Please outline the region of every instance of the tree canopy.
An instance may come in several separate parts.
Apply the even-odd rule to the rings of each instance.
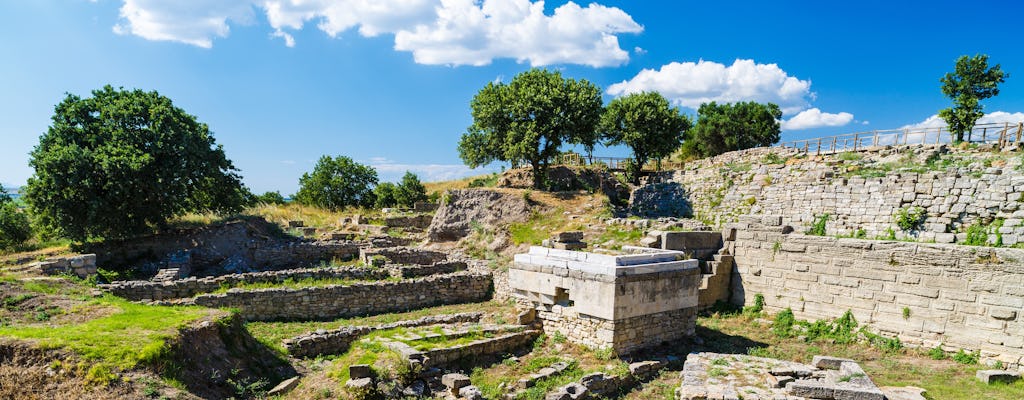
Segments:
[[[591,149],[596,140],[595,133],[602,109],[601,90],[589,81],[563,78],[559,72],[542,69],[532,69],[517,75],[509,84],[490,82],[476,94],[471,102],[473,122],[461,139],[458,148],[461,159],[472,168],[496,161],[510,162],[515,166],[522,162],[529,164],[533,171],[534,187],[542,188],[546,176],[549,159],[557,154],[563,143],[579,143]]]
[[[404,207],[413,207],[416,202],[427,200],[426,190],[424,186],[420,181],[417,175],[413,174],[412,172],[406,171],[398,185],[396,187],[394,196],[397,204]]]
[[[977,55],[970,57],[964,55],[957,59],[954,72],[948,73],[939,80],[942,84],[941,89],[944,95],[953,100],[953,107],[940,110],[939,115],[947,124],[950,131],[956,135],[956,141],[962,141],[964,133],[972,130],[977,120],[984,115],[980,101],[995,96],[999,94],[998,84],[1003,83],[1009,75],[1002,71],[999,63],[989,69],[987,55]]]
[[[2,186],[0,186],[0,249],[12,248],[28,240],[32,235],[31,225],[26,214],[18,210],[16,204],[6,192]]]
[[[51,125],[30,154],[30,164],[35,170],[26,187],[26,201],[42,226],[53,232],[79,241],[94,236],[111,238],[124,237],[164,225],[169,218],[191,211],[235,212],[241,209],[247,190],[242,186],[239,175],[208,127],[155,91],[113,89],[110,85],[92,92],[91,99],[69,94],[56,106]]]
[[[639,180],[639,172],[643,165],[652,158],[659,159],[669,155],[678,148],[683,138],[684,132],[690,128],[692,122],[685,116],[680,114],[679,109],[671,106],[663,96],[656,92],[644,92],[622,96],[611,101],[601,116],[600,130],[607,145],[617,145],[624,144],[632,149],[634,167],[632,171],[627,171],[631,180],[637,184]]]
[[[701,105],[698,110],[698,118],[694,127],[688,131],[683,146],[683,152],[685,156],[709,157],[731,151],[756,147],[769,146],[779,141],[781,130],[779,120],[783,114],[778,106],[772,103],[764,104],[753,102],[740,102],[732,104],[719,104],[712,102]]]
[[[350,206],[373,207],[375,202],[373,190],[378,181],[376,170],[371,167],[360,164],[345,156],[332,157],[324,155],[318,161],[311,173],[304,173],[299,182],[300,187],[294,199],[301,204],[310,205],[333,210],[339,210]]]

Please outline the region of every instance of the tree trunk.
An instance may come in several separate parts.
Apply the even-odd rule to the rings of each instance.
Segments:
[[[530,160],[532,170],[533,174],[533,187],[536,189],[543,189],[543,174],[547,171],[542,171],[540,163],[538,160]]]

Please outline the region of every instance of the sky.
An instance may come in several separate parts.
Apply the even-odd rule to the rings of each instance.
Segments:
[[[508,80],[534,66],[557,70],[567,77],[592,81],[603,89],[606,102],[624,94],[646,90],[659,91],[692,117],[702,102],[760,101],[778,103],[783,110],[783,141],[862,131],[938,124],[934,114],[951,103],[941,94],[939,80],[961,55],[986,54],[1010,74],[997,97],[983,101],[988,121],[1024,121],[1024,32],[1006,16],[1021,15],[1024,3],[1017,1],[883,1],[836,2],[820,1],[617,1],[584,2],[512,0],[37,0],[0,2],[0,184],[20,187],[32,173],[27,156],[49,125],[54,106],[69,93],[85,97],[103,85],[157,91],[209,126],[253,192],[295,193],[299,177],[322,155],[344,155],[376,168],[383,181],[395,181],[408,169],[430,182],[496,171],[498,164],[471,171],[461,163],[455,146],[471,120],[469,101],[487,82]],[[628,156],[628,148],[597,148],[595,156]]]

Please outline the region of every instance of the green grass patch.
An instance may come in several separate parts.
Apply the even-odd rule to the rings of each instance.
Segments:
[[[266,282],[244,283],[233,286],[226,285],[211,293],[214,294],[220,294],[225,293],[231,289],[252,290],[277,288],[278,289],[298,289],[310,287],[339,286],[344,286],[362,283],[385,282],[396,282],[401,280],[401,278],[393,277],[379,280],[364,280],[333,278],[310,278],[298,279],[288,278],[280,282]]]
[[[60,326],[38,325],[0,327],[0,336],[36,341],[43,348],[54,349],[61,348],[70,350],[88,360],[98,361],[122,369],[127,369],[137,365],[159,361],[166,351],[166,341],[176,336],[180,328],[210,313],[209,309],[183,306],[169,307],[138,304],[108,295],[93,301],[94,305],[118,308],[114,314],[81,323]]]

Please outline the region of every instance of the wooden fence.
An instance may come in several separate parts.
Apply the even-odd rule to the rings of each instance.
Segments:
[[[796,149],[806,153],[827,154],[863,149],[877,146],[896,145],[949,143],[954,141],[953,135],[945,126],[939,127],[927,128],[878,130],[846,134],[834,136],[800,140],[782,143],[778,146]],[[1015,124],[1007,123],[998,123],[978,124],[970,132],[966,132],[962,141],[974,143],[987,143],[994,144],[1001,148],[1011,144],[1020,144],[1024,133],[1024,121]]]

